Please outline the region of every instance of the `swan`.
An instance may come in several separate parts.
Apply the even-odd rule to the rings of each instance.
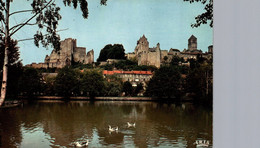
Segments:
[[[132,123],[132,124],[128,122],[127,121],[128,127],[135,127],[135,123]]]
[[[196,144],[197,147],[208,147],[209,145],[209,140],[203,140],[205,141],[201,140],[195,140],[197,141],[193,144]]]
[[[75,146],[77,147],[81,147],[88,146],[89,142],[87,139],[87,142],[84,142],[80,144],[79,142],[75,142]]]
[[[109,132],[119,131],[118,130],[118,126],[113,128],[109,125]]]

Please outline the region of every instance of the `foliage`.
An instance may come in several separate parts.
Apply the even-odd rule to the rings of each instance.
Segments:
[[[206,98],[212,98],[213,87],[213,83],[212,79],[213,75],[213,70],[212,63],[205,61],[204,62],[200,64],[200,66],[194,68],[190,70],[190,71],[188,74],[186,79],[185,92],[189,92],[190,93],[195,95],[193,96],[197,99]]]
[[[9,83],[7,87],[7,98],[17,98],[17,97],[19,93],[19,81],[22,75],[23,71],[22,65],[19,61],[18,63],[11,65],[9,65],[8,76],[9,74],[9,79],[8,81]]]
[[[53,77],[45,77],[44,80],[45,78],[44,90],[44,94],[50,96],[54,96],[56,94],[55,89],[55,79],[57,78]]]
[[[46,68],[48,69],[44,68],[36,69],[39,71],[37,72],[44,73],[55,73],[57,70],[57,68]]]
[[[89,97],[93,98],[97,96],[102,96],[104,94],[105,88],[105,82],[103,76],[101,72],[95,69],[91,70],[89,70],[85,71],[81,80],[81,91],[82,91],[84,95],[91,96]]]
[[[111,81],[113,82],[108,82],[104,83],[106,84],[105,96],[111,96],[116,97],[120,95],[122,90],[122,85],[121,83],[116,81]]]
[[[170,65],[177,66],[178,66],[180,62],[184,62],[184,59],[179,57],[180,56],[173,56],[172,61],[171,59]]]
[[[37,95],[42,92],[42,83],[41,79],[42,77],[41,75],[36,69],[32,68],[25,68],[23,71],[22,75],[19,81],[19,88],[20,92],[24,95],[30,96]]]
[[[83,69],[93,69],[94,68],[92,64],[85,64],[78,62],[74,62],[76,63],[73,63],[71,67],[74,68],[78,68],[82,70]]]
[[[100,66],[102,68],[106,70],[113,70],[114,68],[117,69],[128,71],[134,70],[147,71],[152,71],[152,72],[158,69],[156,68],[158,67],[156,67],[152,65],[138,65],[138,63],[134,61],[130,60],[121,60],[113,64],[108,64]]]
[[[99,67],[103,69],[106,70],[113,70],[114,66],[111,64],[106,64]]]
[[[47,1],[48,0],[33,0],[32,5],[31,3],[32,9],[32,13],[35,18],[36,22],[35,24],[37,24],[39,28],[34,36],[34,40],[35,44],[38,48],[39,42],[45,47],[49,45],[50,42],[52,44],[54,48],[58,50],[60,47],[60,36],[58,35],[56,30],[58,25],[59,20],[63,17],[59,14],[60,8],[56,5],[55,1],[51,0]],[[81,8],[83,18],[86,19],[88,18],[88,13],[89,15],[88,8],[88,2],[85,0],[72,0],[74,1],[68,0],[63,0],[64,5],[67,6],[71,6],[72,3],[75,10],[80,4],[80,10]],[[105,5],[107,1],[101,0],[101,5]],[[44,33],[42,32],[46,33],[48,34],[42,34]],[[46,28],[45,29],[45,30],[42,29]],[[28,25],[30,24],[25,24]]]
[[[115,44],[113,45],[109,44],[105,46],[100,52],[99,59],[98,57],[97,61],[106,61],[108,59],[125,59],[125,50],[122,44]]]
[[[137,62],[136,62],[129,60],[122,60],[116,63],[114,63],[114,67],[117,69],[121,69],[125,70],[132,69],[137,66]]]
[[[143,89],[143,84],[142,83],[138,83],[136,87],[135,86],[133,95],[135,96],[139,95],[137,94],[140,93]]]
[[[19,47],[17,47],[17,41],[15,40],[11,40],[10,43],[9,51],[8,56],[8,63],[9,71],[8,69],[9,81],[8,79],[9,84],[7,87],[7,97],[13,97],[13,98],[17,96],[19,92],[18,85],[17,85],[21,76],[22,72],[22,65],[20,60],[19,59],[20,55],[19,51]],[[4,45],[4,41],[0,42],[0,61],[1,65],[3,65],[4,61],[4,53],[5,49]],[[3,68],[4,67],[1,66],[0,67],[1,72]],[[2,83],[2,72],[0,78]]]
[[[146,93],[145,95],[153,97],[160,97],[175,98],[179,97],[180,93],[181,83],[181,75],[179,70],[177,67],[169,66],[164,66],[162,67],[156,71],[153,77],[148,84],[147,88]]]
[[[128,81],[127,81],[123,83],[123,87],[122,91],[125,92],[125,96],[131,96],[133,92],[133,88],[131,83]]]
[[[55,84],[54,87],[57,94],[61,96],[67,97],[71,96],[79,91],[78,89],[79,77],[79,72],[76,71],[71,68],[66,66],[59,71],[57,76],[55,80]]]
[[[17,47],[17,41],[15,40],[10,40],[9,48],[8,59],[8,64],[9,66],[12,65],[22,62],[18,59],[20,58],[19,47]],[[0,43],[0,64],[3,65],[4,61],[4,55],[5,47],[3,39]],[[0,67],[1,71],[3,67]]]
[[[207,24],[209,20],[210,24],[209,23],[210,27],[213,27],[213,0],[185,0],[183,1],[187,1],[191,3],[198,2],[200,2],[206,6],[204,8],[205,12],[195,17],[196,23],[195,23],[190,26],[194,27],[198,27],[202,24]]]

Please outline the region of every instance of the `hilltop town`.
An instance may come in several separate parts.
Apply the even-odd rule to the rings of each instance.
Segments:
[[[85,47],[77,47],[77,43],[76,39],[69,38],[61,41],[60,51],[53,50],[50,55],[46,55],[45,59],[43,63],[34,63],[24,66],[27,67],[31,67],[39,70],[43,81],[48,84],[50,88],[55,87],[53,83],[57,83],[56,90],[59,93],[60,85],[66,85],[62,83],[66,83],[67,79],[59,81],[59,79],[63,79],[63,75],[58,76],[61,73],[68,73],[64,75],[69,75],[69,73],[75,73],[79,79],[84,79],[84,76],[80,76],[74,72],[75,70],[83,75],[90,75],[85,79],[91,79],[87,81],[92,81],[88,87],[84,89],[85,85],[83,85],[82,91],[89,91],[89,89],[93,87],[92,84],[101,81],[103,82],[95,88],[95,96],[129,96],[136,95],[141,96],[145,95],[152,96],[157,96],[162,93],[168,92],[168,94],[164,94],[165,97],[176,97],[181,94],[183,95],[192,94],[198,94],[198,96],[210,96],[212,93],[212,85],[213,81],[212,68],[213,46],[210,45],[207,52],[202,52],[202,50],[197,48],[197,39],[193,34],[188,40],[187,48],[182,51],[173,48],[166,50],[161,49],[159,43],[154,47],[150,48],[148,40],[144,34],[137,42],[134,52],[124,54],[123,46],[121,44],[109,45],[105,46],[100,52],[100,55],[97,62],[94,62],[94,50],[87,52]],[[114,57],[115,53],[106,53],[109,52],[117,52],[120,51],[120,58],[100,58],[102,51],[105,55],[113,55],[110,57]],[[107,93],[101,94],[103,88],[98,88],[100,87],[109,87]],[[97,80],[92,80],[97,76],[92,76],[92,74],[99,75]],[[89,96],[89,92],[85,94],[78,93],[77,95],[85,95]],[[55,89],[49,94],[56,95],[56,94],[61,95],[63,94],[53,93]],[[70,83],[75,83],[72,76]],[[168,87],[172,87],[174,89],[167,91]],[[163,77],[159,76],[155,73],[163,74]],[[60,91],[68,95],[72,95],[61,90]],[[51,79],[56,81],[52,82],[47,82]],[[160,88],[162,92],[155,92]],[[108,83],[107,86],[103,86],[103,83]],[[193,89],[199,87],[200,91]],[[199,85],[196,87],[188,88],[195,85]],[[66,66],[70,66],[70,68],[66,70]],[[70,92],[75,95],[76,92]],[[53,71],[48,71],[49,68]],[[81,81],[77,83],[82,83]],[[162,83],[161,81],[166,81]],[[125,89],[125,87],[130,89]]]
[[[197,55],[201,55],[203,57],[208,59],[212,58],[213,51],[213,47],[212,45],[208,47],[208,52],[203,53],[202,50],[197,49],[197,39],[193,34],[188,40],[188,49],[184,49],[181,53],[180,50],[171,48],[168,52],[168,50],[162,50],[160,47],[160,43],[157,43],[156,47],[151,48],[149,47],[149,43],[144,34],[137,42],[137,45],[133,53],[130,53],[126,54],[127,59],[131,60],[132,59],[137,59],[138,61],[138,65],[153,65],[157,67],[158,68],[164,63],[168,63],[172,60],[174,56],[177,56],[184,59],[186,61],[189,59],[196,59]]]
[[[154,47],[150,48],[148,40],[144,34],[137,42],[136,49],[135,47],[134,52],[128,53],[125,54],[126,59],[131,60],[136,60],[138,63],[138,65],[154,66],[158,68],[164,63],[169,63],[173,58],[175,56],[182,58],[186,61],[189,59],[195,59],[196,61],[198,55],[202,56],[203,58],[210,59],[213,57],[213,45],[208,46],[208,52],[201,52],[203,50],[197,49],[197,39],[193,34],[188,40],[188,48],[181,51],[177,49],[172,48],[168,50],[162,50],[159,43]],[[37,63],[39,64],[33,63],[25,66],[36,68],[61,68],[67,65],[67,66],[72,65],[73,62],[78,62],[84,64],[94,64],[94,51],[93,49],[86,53],[86,47],[77,47],[77,39],[67,38],[61,42],[60,50],[56,51],[54,48],[49,57],[47,54],[43,63]],[[110,64],[120,61],[117,59],[108,59],[105,61],[100,62],[100,65]],[[184,64],[189,65],[189,62],[185,62]]]

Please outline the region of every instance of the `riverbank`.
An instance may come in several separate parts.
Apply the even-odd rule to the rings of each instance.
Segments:
[[[113,97],[96,97],[93,99],[92,99],[89,97],[85,97],[81,96],[77,97],[70,97],[68,98],[60,96],[34,96],[33,99],[37,100],[71,100],[88,101],[92,100],[99,101],[161,101],[171,101],[169,102],[176,101],[180,101],[184,102],[189,101],[193,101],[193,99],[191,98],[187,98],[187,97],[180,99],[169,98],[165,98],[147,97]],[[22,99],[32,99],[31,97],[24,96],[20,96],[17,98]]]
[[[154,101],[158,100],[158,98],[146,97],[95,97],[94,100],[100,101],[104,100],[105,101]],[[91,100],[91,98],[89,97],[69,97],[69,98],[58,96],[36,96],[32,98],[35,98],[33,99],[46,100],[62,100],[66,99],[75,100]],[[25,96],[20,96],[17,98],[22,99],[29,99],[29,97]]]

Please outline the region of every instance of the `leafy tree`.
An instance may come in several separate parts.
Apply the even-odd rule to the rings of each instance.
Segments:
[[[17,98],[17,97],[19,93],[19,81],[23,73],[23,68],[21,62],[18,62],[18,63],[11,65],[9,65],[8,76],[9,74],[9,85],[7,87],[7,92],[6,97],[12,99]]]
[[[103,76],[101,72],[95,69],[91,70],[85,71],[81,80],[81,90],[85,95],[89,96],[93,99],[94,97],[103,95],[105,90],[105,82]]]
[[[111,64],[106,64],[99,67],[105,70],[113,70],[113,67],[115,67]]]
[[[198,27],[202,24],[207,24],[209,20],[210,24],[209,23],[210,27],[213,27],[213,0],[185,0],[183,1],[187,1],[191,3],[198,2],[202,2],[200,3],[205,4],[204,11],[205,9],[205,12],[195,17],[196,23],[195,23],[190,26],[194,27]]]
[[[123,83],[123,92],[125,92],[125,96],[131,96],[133,92],[133,88],[131,83],[128,81],[127,81]]]
[[[69,97],[78,92],[79,92],[78,88],[79,78],[79,72],[78,72],[67,66],[59,70],[57,77],[56,75],[55,83],[54,87],[56,92],[60,95],[65,97]]]
[[[23,95],[26,95],[30,97],[30,96],[37,95],[42,92],[42,83],[41,79],[42,77],[41,75],[36,69],[32,68],[25,68],[19,81],[19,89],[22,94],[23,92]]]
[[[97,61],[106,61],[108,59],[125,59],[125,50],[123,46],[124,45],[119,44],[115,44],[113,45],[109,44],[105,46],[100,52],[99,59],[98,57]]]
[[[122,86],[121,83],[114,81],[110,82],[106,82],[106,90],[105,95],[108,96],[112,96],[116,97],[119,96],[122,90]]]
[[[10,46],[8,56],[8,65],[9,69],[8,73],[9,77],[9,84],[7,87],[7,93],[6,95],[15,99],[19,92],[18,87],[18,85],[17,85],[22,74],[22,65],[20,60],[19,59],[20,55],[19,51],[19,47],[17,47],[17,41],[13,40],[10,41]],[[4,55],[5,47],[4,42],[0,42],[0,64],[3,65],[4,61]],[[0,78],[2,82],[2,72]],[[0,67],[1,72],[2,70],[2,68],[4,67]]]
[[[188,74],[186,79],[185,92],[188,92],[194,94],[195,99],[212,98],[213,87],[212,83],[213,71],[212,63],[209,62],[209,63],[205,61],[204,63],[200,64],[201,65],[190,70],[190,71]]]
[[[12,37],[16,32],[20,30],[26,26],[30,26],[37,25],[39,28],[34,36],[34,42],[37,47],[40,43],[45,47],[51,44],[55,49],[59,50],[60,46],[60,41],[59,43],[60,38],[56,31],[58,24],[59,20],[63,17],[59,14],[60,8],[56,4],[55,0],[32,0],[32,2],[24,3],[31,6],[31,10],[18,10],[11,12],[10,8],[11,4],[17,2],[12,0],[5,0],[7,1],[0,0],[0,19],[2,26],[0,26],[0,38],[4,45],[4,54],[3,73],[2,86],[1,90],[0,107],[4,101],[6,96],[7,84],[8,69],[9,63],[8,65],[9,59],[8,55],[12,42]],[[71,6],[72,3],[74,8],[76,8],[80,5],[80,10],[81,8],[83,18],[88,18],[88,4],[86,0],[63,0],[65,6]],[[28,13],[31,12],[31,16],[25,21],[15,25],[11,27],[10,21],[13,15],[24,13]],[[106,0],[101,0],[101,4],[106,4]]]
[[[176,98],[180,96],[181,80],[181,75],[179,69],[179,68],[171,66],[164,66],[162,67],[156,71],[153,77],[149,82],[146,91],[146,95],[154,97],[159,97]]]
[[[178,66],[180,62],[184,62],[184,59],[179,57],[180,56],[173,56],[172,61],[171,59],[170,65],[177,66]]]
[[[55,95],[55,81],[56,77],[49,77],[47,76],[43,79],[45,79],[44,90],[44,94],[47,95]]]
[[[142,83],[138,83],[135,89],[134,90],[134,96],[137,96],[139,92],[140,93],[143,89],[143,87]]]
[[[138,63],[130,60],[122,60],[114,64],[115,68],[119,69],[128,70],[132,70],[134,66],[135,67],[138,66]]]
[[[83,69],[93,69],[94,68],[92,64],[85,64],[78,62],[73,62],[75,63],[71,65],[73,69],[74,68],[78,68],[82,70]]]

